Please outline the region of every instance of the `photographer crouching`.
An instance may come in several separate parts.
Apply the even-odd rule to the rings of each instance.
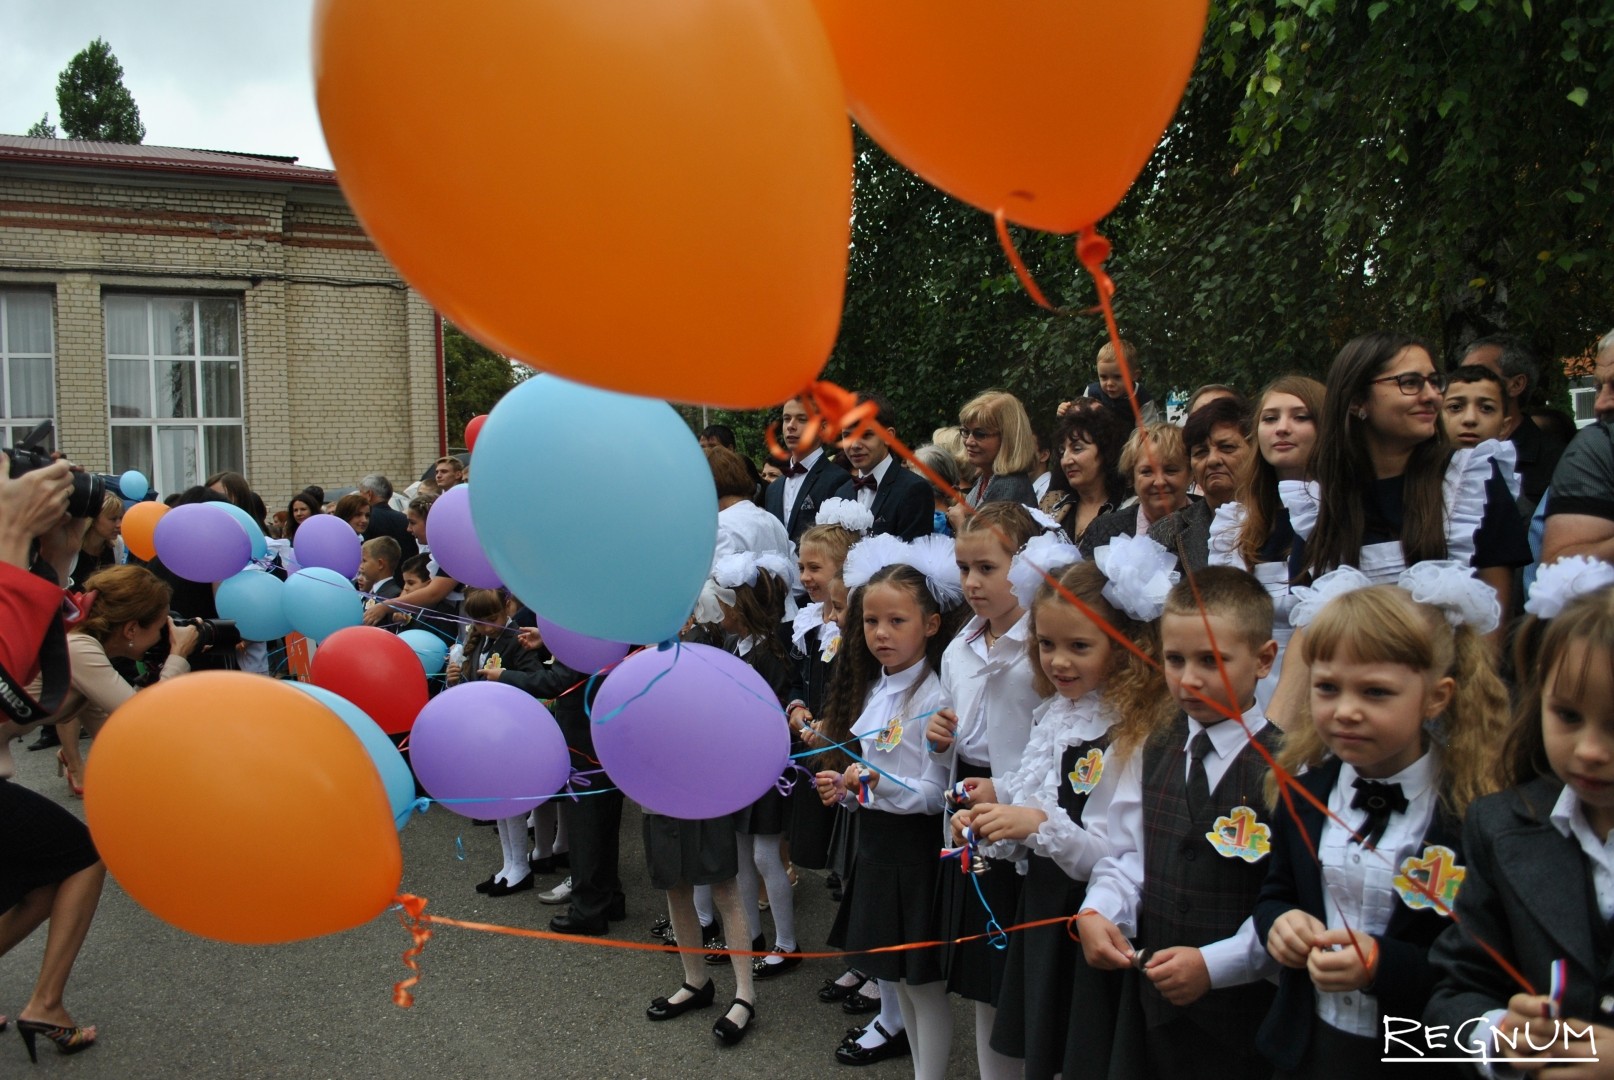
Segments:
[[[15,783],[11,741],[43,724],[77,718],[94,734],[108,715],[137,691],[112,668],[112,656],[139,657],[163,638],[171,645],[160,675],[165,679],[190,670],[186,657],[196,646],[197,630],[168,621],[168,587],[143,567],[117,567],[92,575],[87,593],[70,599],[57,582],[67,581],[87,528],[100,510],[103,497],[117,497],[96,478],[74,471],[66,461],[30,462],[20,468],[0,452],[0,957],[46,922],[50,923],[38,981],[16,1021],[31,1057],[36,1057],[36,1039],[43,1035],[67,1055],[95,1044],[95,1028],[77,1025],[62,1001],[67,980],[95,913],[106,873],[84,824],[54,802]]]

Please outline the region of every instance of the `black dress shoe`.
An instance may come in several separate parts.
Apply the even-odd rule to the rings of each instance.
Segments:
[[[496,878],[496,874],[475,886],[475,891],[482,894],[488,894],[493,886],[497,883]]]
[[[571,869],[571,865],[569,857],[569,852],[557,852],[552,856],[555,866],[560,869]]]
[[[859,975],[858,980],[851,984],[844,985],[834,980],[825,980],[824,984],[817,993],[819,1000],[825,1003],[831,1003],[840,1002],[857,993],[867,981],[866,977]]]
[[[682,985],[682,989],[689,992],[690,996],[683,1001],[675,1003],[664,997],[655,999],[647,1009],[646,1014],[651,1021],[662,1021],[671,1019],[693,1010],[709,1007],[713,1002],[715,995],[715,984],[709,979],[703,987],[695,988],[686,983]]]
[[[627,913],[625,902],[625,897],[621,894],[617,894],[613,899],[607,909],[606,918],[610,921],[622,921],[626,919]]]
[[[853,1042],[845,1042],[835,1051],[835,1058],[839,1063],[854,1066],[868,1065],[895,1057],[906,1056],[911,1053],[907,1032],[905,1030],[892,1037],[876,1020],[872,1026],[881,1034],[885,1036],[886,1041],[874,1048],[865,1048]]]
[[[485,894],[491,898],[497,898],[507,896],[519,892],[531,890],[535,884],[535,876],[531,874],[510,885],[496,880],[489,888]]]
[[[781,975],[793,969],[802,962],[799,947],[787,951],[776,945],[772,951],[772,956],[755,958],[752,963],[753,978],[766,979]]]
[[[732,959],[728,953],[723,951],[714,951],[706,955],[704,959],[707,964],[716,966],[730,964]],[[767,948],[765,938],[760,935],[751,942],[750,951],[757,952],[763,952]],[[711,947],[718,950],[724,950],[728,947],[720,941]]]
[[[27,750],[32,751],[54,748],[61,745],[59,733],[55,725],[46,725],[41,727],[35,740],[27,746]]]
[[[555,873],[557,863],[555,857],[547,857],[539,859],[528,859],[528,865],[533,874],[546,876]]]
[[[860,990],[848,996],[842,1003],[843,1012],[849,1015],[863,1015],[878,1012],[881,1006],[880,998],[865,997]]]
[[[720,1018],[713,1024],[713,1033],[724,1046],[733,1046],[741,1042],[755,1021],[755,1009],[752,1003],[742,998],[737,997],[732,1001],[731,1010],[735,1006],[743,1007],[748,1015],[746,1024],[742,1026],[735,1023],[726,1016]]]
[[[661,916],[650,926],[649,933],[651,937],[664,940],[669,939],[672,935],[670,920],[667,916]]]
[[[592,922],[574,918],[570,912],[552,918],[549,925],[551,930],[558,933],[588,936],[602,936],[608,933],[609,929],[607,921]]]

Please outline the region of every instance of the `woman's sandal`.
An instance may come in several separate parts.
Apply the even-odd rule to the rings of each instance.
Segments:
[[[67,1027],[18,1018],[17,1028],[32,1061],[37,1064],[36,1037],[42,1034],[56,1045],[60,1053],[66,1055],[75,1054],[94,1046],[96,1039],[96,1030],[93,1026]]]
[[[736,1024],[725,1015],[717,1020],[713,1026],[713,1033],[724,1046],[733,1046],[741,1042],[755,1022],[755,1008],[751,1002],[737,997],[732,1002],[731,1009],[735,1006],[742,1006],[749,1015],[746,1024],[742,1026]]]
[[[665,997],[655,998],[646,1011],[647,1018],[653,1021],[662,1021],[674,1018],[692,1010],[706,1008],[713,1004],[715,996],[715,985],[709,978],[704,986],[697,988],[686,983],[682,984],[682,989],[689,992],[691,996],[680,1002],[673,1002]]]

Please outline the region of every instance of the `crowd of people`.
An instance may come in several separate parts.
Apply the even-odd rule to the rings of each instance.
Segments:
[[[971,1002],[982,1077],[1393,1076],[1389,1022],[1423,1024],[1486,1073],[1596,1057],[1598,1037],[1614,1037],[1614,860],[1614,333],[1598,344],[1598,422],[1575,433],[1531,406],[1539,369],[1520,342],[1483,338],[1443,367],[1419,340],[1377,332],[1351,340],[1319,379],[1288,373],[1252,394],[1220,384],[1195,391],[1178,426],[1139,385],[1137,351],[1104,345],[1090,386],[1039,422],[1008,392],[982,392],[905,461],[893,453],[894,411],[880,392],[861,392],[879,424],[816,434],[806,402],[786,401],[777,417],[786,459],[750,462],[721,425],[701,432],[718,500],[715,563],[682,638],[726,649],[756,671],[777,698],[802,775],[735,814],[700,822],[644,813],[644,865],[668,906],[649,932],[680,951],[681,986],[647,1006],[649,1021],[671,1021],[717,1003],[716,973],[733,972],[733,995],[710,1029],[724,1046],[744,1041],[759,1019],[759,987],[802,964],[792,895],[803,870],[820,871],[839,908],[827,943],[852,961],[812,993],[866,1021],[825,1054],[852,1068],[906,1055],[920,1080],[943,1077],[953,1056],[951,994]],[[72,794],[83,792],[78,724],[91,734],[140,686],[208,665],[283,674],[265,642],[204,650],[190,618],[216,618],[210,587],[117,559],[117,499],[92,518],[62,522],[55,466],[0,485],[8,626],[2,672],[35,707],[0,726],[0,777],[10,776],[10,741],[46,721]],[[315,514],[334,513],[364,539],[359,577],[369,625],[430,628],[455,643],[443,683],[496,679],[552,702],[578,770],[595,767],[587,707],[597,681],[550,656],[533,614],[502,590],[466,589],[432,561],[426,528],[435,495],[469,479],[464,462],[448,456],[407,493],[374,475],[337,499],[307,488],[272,518],[243,476],[222,473],[173,501],[227,500],[261,521],[277,557],[294,560],[297,529]],[[50,801],[0,780],[6,816],[30,819],[43,843],[0,850],[0,954],[48,918],[54,927],[40,982],[18,1023],[71,1053],[95,1042],[62,1006],[62,990],[105,875],[83,826]],[[623,796],[612,791],[495,822],[503,861],[477,890],[494,899],[532,890],[541,875],[568,872],[538,900],[560,906],[552,930],[597,937],[627,916],[620,870]],[[70,584],[63,663],[19,646],[42,638],[64,595],[53,579]]]

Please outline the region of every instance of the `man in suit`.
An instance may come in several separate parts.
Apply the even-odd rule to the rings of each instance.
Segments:
[[[915,539],[933,532],[934,500],[930,484],[918,474],[907,470],[891,456],[889,448],[877,434],[868,431],[859,437],[843,439],[843,450],[854,471],[834,493],[836,497],[854,500],[871,512],[875,518],[874,533],[896,535],[905,540]],[[860,391],[858,399],[877,405],[877,422],[895,433],[888,400],[876,393]]]
[[[814,524],[818,508],[826,498],[832,497],[846,479],[844,468],[831,459],[821,443],[804,456],[798,456],[796,448],[809,423],[808,411],[799,399],[785,401],[781,409],[781,430],[783,444],[790,453],[789,460],[781,466],[784,475],[769,485],[764,497],[764,508],[783,523],[791,540],[796,541],[805,530]]]
[[[367,541],[383,536],[390,537],[398,542],[401,552],[400,563],[418,553],[417,543],[409,531],[406,516],[391,508],[392,486],[387,478],[379,474],[368,474],[359,482],[358,489],[370,502],[370,520],[362,538]]]

